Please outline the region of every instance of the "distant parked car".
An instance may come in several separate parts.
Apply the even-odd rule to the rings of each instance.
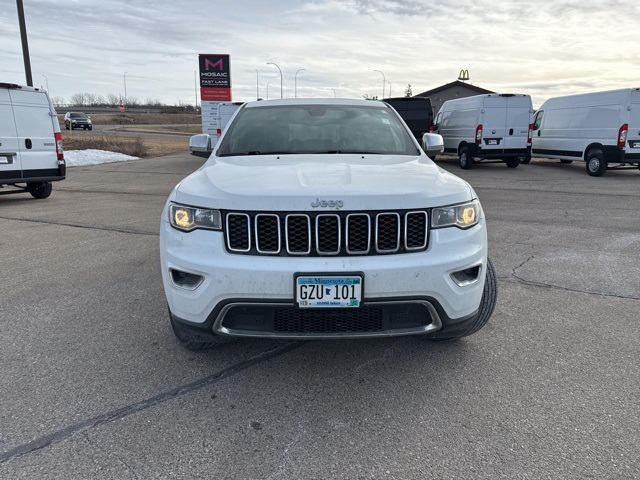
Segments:
[[[70,128],[77,129],[81,128],[85,130],[92,130],[92,122],[89,116],[84,113],[80,112],[66,112],[64,120],[66,129],[69,130]]]

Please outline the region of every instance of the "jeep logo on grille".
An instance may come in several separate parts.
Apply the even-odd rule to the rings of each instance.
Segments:
[[[341,200],[321,200],[317,197],[314,202],[313,200],[310,205],[314,208],[321,207],[326,207],[339,209],[343,207],[344,205],[343,201]]]

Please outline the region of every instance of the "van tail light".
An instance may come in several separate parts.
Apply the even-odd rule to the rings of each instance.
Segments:
[[[55,143],[56,147],[57,159],[60,160],[64,158],[63,150],[62,145],[62,135],[60,132],[56,133],[55,134]]]
[[[528,132],[527,143],[530,144],[532,143],[532,136],[533,128],[533,124],[529,124],[528,128]]]
[[[430,125],[429,130],[429,132],[434,132],[435,130],[434,125]]]
[[[476,142],[477,144],[481,144],[482,136],[482,131],[483,127],[482,124],[479,124],[476,128]]]
[[[624,124],[620,127],[619,131],[618,136],[617,146],[622,147],[624,147],[626,142],[628,131],[628,124]]]
[[[217,136],[219,137],[221,134],[221,129],[217,129],[216,132]]]

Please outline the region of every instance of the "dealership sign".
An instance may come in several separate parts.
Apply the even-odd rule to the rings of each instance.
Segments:
[[[199,61],[201,101],[232,101],[231,87],[230,64],[230,56],[227,54],[199,54]]]

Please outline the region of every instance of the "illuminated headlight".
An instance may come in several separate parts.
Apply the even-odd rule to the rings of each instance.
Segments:
[[[176,204],[171,204],[169,210],[169,219],[172,226],[177,229],[185,231],[189,231],[200,228],[217,230],[221,230],[221,215],[219,210],[206,209]]]
[[[431,223],[431,228],[440,228],[453,226],[464,229],[474,226],[478,223],[481,213],[481,207],[478,199],[467,203],[445,207],[435,208],[432,210]]]

